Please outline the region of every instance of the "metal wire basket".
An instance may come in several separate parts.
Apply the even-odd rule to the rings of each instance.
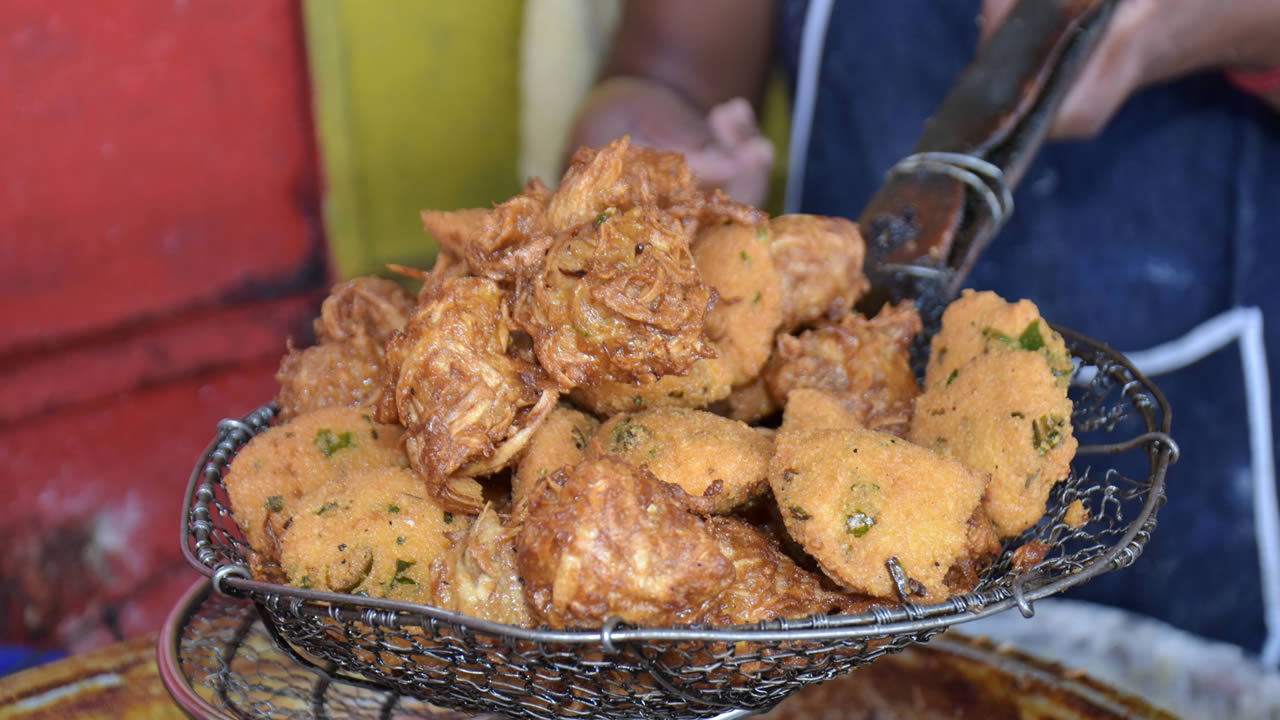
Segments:
[[[242,418],[220,422],[217,436],[193,471],[184,504],[182,546],[189,563],[212,579],[217,592],[254,601],[269,632],[282,649],[302,665],[333,670],[345,680],[462,710],[528,718],[592,717],[661,719],[732,717],[772,707],[799,688],[824,681],[959,624],[1016,607],[1030,617],[1034,601],[1133,563],[1146,545],[1164,497],[1165,472],[1178,453],[1170,434],[1171,411],[1161,393],[1118,352],[1069,330],[1057,327],[1078,363],[1072,389],[1074,428],[1080,444],[1070,477],[1054,488],[1044,518],[1020,537],[1011,539],[974,591],[936,603],[881,606],[862,614],[779,620],[747,626],[633,627],[614,619],[593,630],[526,629],[486,621],[422,605],[308,590],[253,580],[247,568],[247,547],[232,517],[222,479],[233,457],[253,436],[270,426],[277,410],[270,404]],[[1043,560],[1024,572],[1014,571],[1013,552],[1033,539],[1050,547]],[[1079,499],[1087,510],[1088,522],[1076,528],[1066,522],[1067,509]]]

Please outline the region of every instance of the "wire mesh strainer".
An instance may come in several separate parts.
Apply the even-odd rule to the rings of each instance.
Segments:
[[[633,627],[613,619],[597,630],[525,629],[489,622],[426,606],[308,590],[254,581],[247,570],[248,549],[233,519],[222,480],[231,459],[253,436],[270,426],[277,410],[269,404],[238,420],[222,421],[216,438],[194,469],[184,504],[182,542],[185,556],[223,594],[253,600],[275,642],[302,665],[335,667],[344,679],[469,712],[492,712],[515,717],[708,718],[771,707],[799,688],[826,680],[883,655],[926,640],[950,626],[1016,607],[1029,617],[1035,601],[1135,561],[1145,547],[1164,496],[1164,474],[1178,452],[1169,432],[1171,412],[1160,392],[1115,350],[1068,330],[1058,327],[1077,361],[1073,422],[1080,445],[1070,478],[1054,487],[1045,517],[1034,528],[1008,542],[975,591],[929,605],[906,603],[847,616],[819,616],[732,627]],[[1025,572],[1014,571],[1013,552],[1032,539],[1050,547],[1043,560]],[[1079,499],[1088,511],[1088,522],[1077,528],[1066,523],[1067,508]]]

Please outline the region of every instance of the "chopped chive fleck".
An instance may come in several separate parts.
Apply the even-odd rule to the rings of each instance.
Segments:
[[[355,446],[355,440],[350,432],[343,432],[336,435],[330,430],[326,428],[322,428],[317,433],[315,437],[315,444],[326,457],[330,457],[337,451]]]
[[[753,305],[760,303],[762,298],[762,294],[759,290],[753,296],[751,301]]]
[[[1032,444],[1039,455],[1044,455],[1065,442],[1065,433],[1063,432],[1066,422],[1063,418],[1056,416],[1044,416],[1032,422]]]
[[[740,251],[740,257],[743,262],[749,264],[751,261],[751,257],[749,253],[745,251]]]
[[[669,397],[678,399],[684,397],[684,392],[680,390],[673,390],[668,393]]]
[[[312,586],[312,582],[310,576],[303,576],[299,582],[299,587],[303,589],[310,589]]]
[[[948,386],[958,377],[959,372],[958,367],[957,369],[953,369],[948,378],[946,382]]]
[[[397,545],[402,545],[404,544],[406,540],[406,536],[398,536],[396,540]]]
[[[1042,335],[1040,331],[1040,320],[1033,320],[1025,329],[1018,339],[1018,343],[1021,348],[1030,351],[1038,351],[1044,349],[1045,343]]]
[[[416,585],[416,581],[404,575],[405,572],[415,565],[415,561],[408,561],[397,558],[395,574],[392,580],[393,584],[410,585]]]
[[[613,213],[613,209],[609,209],[602,213],[596,218],[593,225],[597,228],[599,227],[610,218]]]
[[[793,518],[799,521],[806,521],[812,518],[812,516],[806,512],[803,508],[797,505],[791,505],[788,509]]]
[[[388,506],[388,512],[397,514],[400,513],[400,508],[397,504],[392,504]]]
[[[335,502],[328,502],[323,505],[315,511],[315,515],[324,515],[329,511],[337,508],[338,504]]]
[[[768,225],[762,224],[757,226],[756,231],[757,240],[763,243],[769,243],[769,230]]]
[[[281,512],[284,508],[284,502],[282,496],[271,496],[265,499],[265,507],[270,512]]]
[[[858,538],[863,537],[875,524],[874,519],[865,513],[859,511],[855,511],[846,517],[846,531]]]

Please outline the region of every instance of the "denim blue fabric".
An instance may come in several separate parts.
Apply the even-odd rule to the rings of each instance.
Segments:
[[[1176,338],[1208,318],[1239,304],[1263,309],[1274,419],[1280,424],[1280,217],[1280,117],[1210,73],[1142,92],[1130,100],[1096,140],[1047,145],[1016,190],[1014,216],[978,262],[968,285],[1035,301],[1046,317],[1126,351],[1140,350]],[[1070,594],[1151,615],[1193,632],[1258,650],[1264,635],[1261,587],[1254,529],[1244,389],[1238,345],[1232,345],[1196,364],[1155,380],[1173,406],[1173,432],[1183,456],[1169,474],[1169,497],[1150,547],[1135,566],[1090,583]],[[856,217],[891,165],[910,152],[925,122],[977,48],[979,1],[850,2],[836,1],[826,39],[801,206],[805,212]],[[806,2],[780,2],[777,44],[783,65],[795,79]]]

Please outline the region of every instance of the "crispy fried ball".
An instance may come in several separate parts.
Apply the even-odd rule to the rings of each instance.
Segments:
[[[730,393],[724,401],[713,406],[715,411],[733,419],[749,423],[756,423],[775,414],[780,408],[770,393],[766,382],[763,376],[759,376],[750,382],[732,389]]]
[[[237,522],[253,550],[273,561],[279,558],[279,542],[291,518],[302,509],[300,498],[315,489],[356,472],[408,467],[408,460],[400,446],[402,431],[398,426],[375,423],[367,412],[348,408],[329,408],[305,414],[270,428],[253,438],[234,458],[223,480]]]
[[[706,315],[706,332],[720,355],[733,371],[731,381],[734,386],[748,383],[758,375],[772,352],[774,336],[782,322],[782,278],[774,264],[767,238],[767,226],[730,225],[711,225],[699,233],[693,246],[693,258],[704,282],[716,291],[718,299]]]
[[[841,399],[824,391],[806,388],[797,388],[789,393],[780,431],[813,430],[847,430],[865,427],[859,419]]]
[[[496,282],[485,278],[457,277],[444,281],[437,292],[423,303],[405,327],[395,333],[387,343],[387,385],[378,415],[384,421],[398,420],[406,429],[406,448],[413,467],[424,478],[430,493],[448,510],[476,514],[484,505],[480,485],[472,477],[497,470],[509,463],[554,405],[556,396],[539,367],[525,358],[509,329],[506,297]]]
[[[937,601],[950,595],[943,579],[953,564],[966,556],[969,536],[968,522],[981,501],[985,480],[956,461],[886,433],[864,429],[843,430],[804,430],[779,432],[769,480],[789,532],[833,580],[848,590],[888,599]]]
[[[966,289],[959,298],[948,305],[942,317],[941,328],[931,342],[931,354],[926,370],[925,387],[930,388],[945,382],[967,362],[982,355],[1011,350],[1025,350],[1039,352],[1045,357],[1060,387],[1068,387],[1073,370],[1073,362],[1062,337],[1042,319],[1035,304],[1028,300],[1009,303],[993,292],[977,292]]]
[[[451,548],[436,559],[431,569],[433,580],[433,605],[473,617],[527,628],[532,625],[522,586],[516,569],[516,554],[514,541],[517,529],[505,526],[492,506],[486,506],[464,531],[457,533]]]
[[[1011,537],[1035,525],[1043,514],[1051,487],[1068,476],[1077,445],[1071,422],[1072,405],[1041,352],[1017,350],[980,355],[950,374],[947,380],[932,386],[917,399],[915,416],[908,436],[912,441],[947,454],[976,471],[990,476],[984,505],[1000,537]]]
[[[792,332],[806,327],[823,318],[838,318],[846,315],[870,284],[863,272],[865,244],[856,224],[844,218],[791,214],[773,218],[769,223],[770,248],[782,281],[783,332]]]
[[[512,504],[517,507],[522,506],[538,479],[562,467],[575,465],[585,459],[587,444],[600,426],[600,422],[593,417],[570,407],[562,405],[553,409],[546,420],[531,437],[522,455],[512,480]]]
[[[432,602],[430,565],[450,546],[447,534],[454,524],[463,525],[468,518],[455,517],[423,494],[421,481],[410,469],[393,467],[361,471],[327,483],[303,496],[283,538],[281,562],[292,584],[299,587],[421,603]]]
[[[597,415],[606,416],[648,408],[667,407],[702,408],[729,397],[731,390],[732,372],[728,363],[720,357],[697,360],[686,374],[665,375],[649,382],[622,382],[607,380],[573,389],[569,396],[575,403]]]
[[[771,440],[744,423],[703,411],[681,408],[660,408],[611,418],[602,425],[587,445],[587,458],[616,457],[635,467],[646,466],[659,480],[680,487],[686,495],[684,505],[701,514],[726,513],[742,505],[765,490],[768,465],[773,449]]]
[[[870,428],[904,435],[910,422],[914,399],[921,391],[910,365],[909,346],[922,328],[921,318],[909,300],[897,305],[884,307],[872,320],[860,315],[847,314],[837,323],[822,324],[797,336],[778,335],[775,351],[763,374],[775,402],[785,405],[789,393],[798,388],[809,388],[821,390],[842,400],[861,423]]]
[[[557,471],[539,483],[538,493],[517,537],[518,565],[534,620],[555,627],[598,627],[612,615],[640,625],[656,626],[687,622],[703,617],[721,592],[734,580],[734,568],[702,520],[685,509],[682,490],[660,481],[644,468],[634,468],[615,458],[599,458]]]
[[[659,376],[686,373],[698,359],[715,355],[704,336],[704,319],[712,298],[711,290],[701,281],[691,259],[689,227],[652,208],[642,207],[602,217],[599,223],[589,223],[556,237],[540,270],[518,287],[514,319],[533,339],[538,360],[562,390],[612,380],[626,383],[649,381]]]

